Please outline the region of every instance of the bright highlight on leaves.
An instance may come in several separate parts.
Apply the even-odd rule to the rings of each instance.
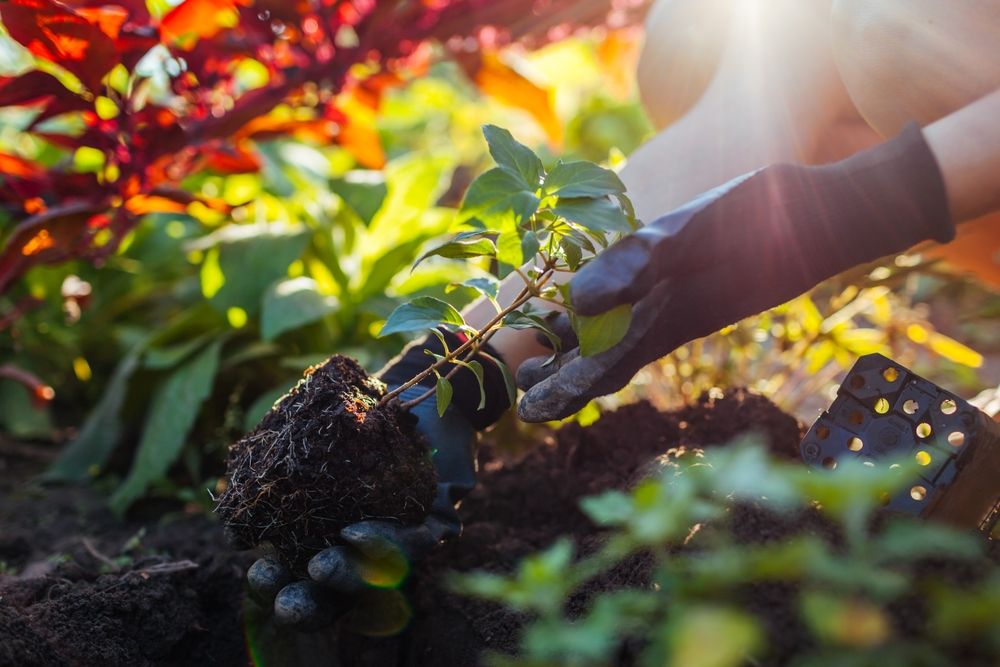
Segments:
[[[580,347],[581,355],[587,357],[599,354],[613,347],[620,342],[627,332],[631,321],[631,305],[623,304],[608,311],[592,317],[585,317],[579,316],[575,318],[575,330],[580,341]]]
[[[423,331],[436,328],[442,325],[452,327],[461,327],[466,324],[460,313],[450,304],[432,297],[420,297],[398,307],[393,311],[380,331],[378,336],[382,337],[395,333],[410,333]]]

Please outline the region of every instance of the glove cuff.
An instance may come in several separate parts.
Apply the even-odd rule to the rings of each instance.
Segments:
[[[482,345],[473,359],[483,366],[483,386],[486,402],[480,410],[481,397],[478,379],[472,371],[461,366],[449,380],[453,388],[452,406],[477,430],[482,430],[494,424],[511,406],[501,365],[503,359],[492,346],[487,343]],[[432,335],[410,345],[395,359],[381,375],[381,379],[389,385],[403,384],[431,366],[436,361],[425,350],[441,355],[445,353],[441,340]],[[453,350],[468,340],[464,334],[440,329],[449,349]],[[426,389],[435,387],[437,377],[431,375],[417,385]],[[446,375],[455,368],[455,364],[446,364],[440,369],[441,375]]]
[[[816,168],[838,176],[835,180],[843,186],[841,206],[854,211],[845,217],[847,224],[857,226],[855,238],[866,240],[861,245],[868,250],[868,261],[888,254],[902,252],[919,243],[928,240],[946,243],[955,238],[955,225],[950,216],[947,193],[939,166],[919,127],[911,122],[893,139],[855,155],[841,162]]]

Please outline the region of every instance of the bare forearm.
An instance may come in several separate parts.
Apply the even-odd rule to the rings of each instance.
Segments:
[[[943,176],[953,219],[957,222],[967,221],[1000,209],[1000,108],[1000,89],[924,128],[924,136],[937,160]]]

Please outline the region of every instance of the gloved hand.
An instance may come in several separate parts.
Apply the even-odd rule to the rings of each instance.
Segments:
[[[527,391],[519,405],[519,416],[527,422],[564,418],[583,407],[590,399],[622,389],[639,369],[689,341],[712,333],[731,323],[787,301],[843,270],[908,248],[927,239],[948,243],[954,236],[944,184],[935,159],[917,126],[908,126],[897,138],[836,163],[816,167],[779,164],[739,177],[659,219],[604,251],[573,278],[570,287],[571,301],[578,315],[593,316],[621,304],[634,304],[630,328],[622,340],[611,349],[586,359],[565,345],[556,361],[545,366],[542,357],[526,361],[518,371],[518,384]]]
[[[455,395],[452,405],[439,418],[433,397],[409,409],[418,420],[416,427],[429,443],[438,477],[437,496],[424,523],[416,526],[381,520],[367,520],[347,526],[339,533],[341,543],[323,550],[312,558],[307,567],[309,579],[294,581],[287,569],[274,558],[261,558],[252,565],[247,576],[252,596],[263,605],[273,604],[275,622],[305,630],[319,629],[347,613],[384,625],[395,610],[359,608],[385,606],[398,607],[398,595],[379,595],[386,592],[393,593],[405,580],[411,567],[442,541],[460,535],[462,525],[455,505],[475,486],[475,431],[494,423],[509,406],[501,372],[491,357],[496,357],[495,351],[487,350],[488,356],[480,352],[488,398],[486,408],[478,411],[479,393],[477,381],[459,371],[452,379]],[[438,339],[430,337],[412,346],[386,368],[381,375],[390,388],[400,386],[434,361],[422,351],[426,348],[442,353]],[[421,396],[429,387],[426,383],[405,390],[399,397],[402,402]],[[455,334],[445,333],[452,349],[462,342]]]

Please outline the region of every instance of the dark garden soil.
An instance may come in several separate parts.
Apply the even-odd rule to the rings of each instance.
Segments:
[[[365,518],[375,517],[417,524],[423,521],[436,494],[436,477],[427,445],[415,430],[415,419],[395,403],[379,404],[387,389],[384,384],[368,375],[355,360],[336,354],[322,364],[309,368],[297,386],[263,417],[259,425],[230,448],[227,475],[229,482],[219,501],[218,511],[234,544],[247,549],[268,541],[291,569],[304,574],[307,560],[334,541],[342,528]]]
[[[796,458],[801,426],[764,399],[738,390],[721,399],[708,398],[676,412],[660,413],[644,403],[623,407],[589,427],[567,426],[516,461],[504,460],[487,444],[480,453],[481,484],[462,505],[466,526],[463,538],[437,550],[416,572],[409,591],[415,616],[404,633],[378,639],[326,632],[278,642],[251,602],[243,615],[243,574],[253,555],[226,549],[218,523],[199,516],[169,516],[143,524],[115,522],[89,493],[72,489],[32,496],[30,489],[7,493],[0,501],[0,559],[17,574],[0,576],[0,665],[225,665],[248,664],[244,625],[251,626],[255,657],[264,665],[475,665],[484,650],[513,650],[522,619],[493,604],[460,598],[440,590],[436,574],[448,570],[508,570],[522,557],[553,542],[559,535],[571,535],[585,551],[594,547],[601,537],[576,507],[579,498],[610,488],[627,488],[654,458],[673,448],[723,443],[750,429],[764,434],[779,455]],[[791,591],[772,586],[746,592],[747,607],[763,616],[772,639],[767,664],[782,664],[807,641],[793,614]],[[804,529],[826,531],[813,516],[780,521],[751,508],[736,508],[732,522],[742,540],[757,541]],[[648,572],[643,559],[635,559],[595,582],[573,604],[582,607],[592,591],[642,584]],[[919,634],[919,605],[899,612],[900,632]],[[622,652],[622,664],[629,664],[628,646]],[[127,558],[119,558],[124,547],[132,547]],[[974,653],[961,664],[977,664]],[[280,644],[283,654],[266,649]]]

